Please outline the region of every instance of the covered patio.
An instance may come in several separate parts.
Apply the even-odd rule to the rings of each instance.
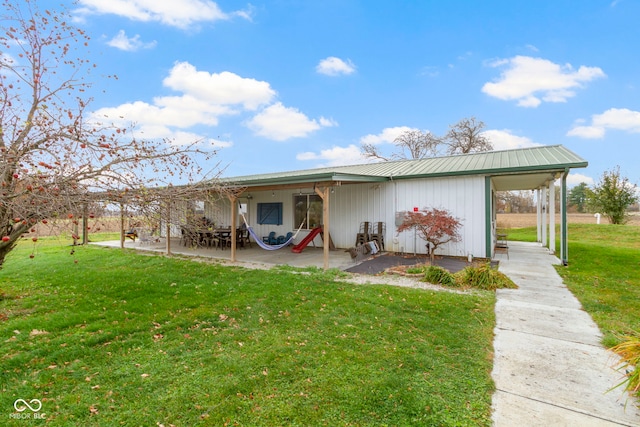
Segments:
[[[323,247],[308,246],[300,253],[292,253],[291,247],[273,251],[264,250],[254,243],[250,247],[240,248],[235,251],[235,263],[230,249],[220,249],[204,247],[186,247],[180,243],[180,238],[171,238],[171,254],[214,259],[224,263],[231,263],[238,266],[249,265],[253,268],[259,267],[270,268],[276,265],[286,265],[299,268],[312,267],[325,268],[325,257]],[[333,250],[328,252],[328,268],[343,270],[352,267],[356,264],[348,253],[343,250]],[[139,240],[133,241],[127,240],[124,244],[124,248],[166,254],[166,242],[162,240],[155,242],[143,242]],[[97,245],[118,248],[122,247],[120,240],[94,243]]]

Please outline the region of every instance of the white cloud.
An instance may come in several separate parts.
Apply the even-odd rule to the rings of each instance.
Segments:
[[[239,16],[250,20],[250,13],[246,11],[239,11],[227,13],[222,11],[216,2],[208,0],[174,0],[170,1],[148,0],[79,0],[80,7],[74,11],[81,18],[89,15],[102,14],[112,14],[136,21],[149,22],[159,22],[165,25],[177,27],[183,29],[190,29],[199,23],[231,19],[232,16]]]
[[[398,127],[386,128],[382,130],[382,132],[376,135],[370,134],[361,137],[360,142],[361,144],[365,144],[378,145],[386,143],[393,143],[395,139],[403,133],[410,131],[414,131],[418,129],[403,126]]]
[[[246,125],[258,135],[274,140],[283,141],[292,138],[301,137],[305,137],[322,127],[335,126],[335,122],[324,118],[318,120],[310,119],[304,114],[295,108],[286,107],[279,102],[266,108],[245,123]]]
[[[140,35],[137,34],[133,37],[127,37],[124,30],[120,30],[117,35],[107,42],[108,46],[114,47],[121,50],[128,51],[132,52],[141,49],[147,49],[152,48],[156,46],[156,41],[149,42],[145,43],[140,40]]]
[[[576,126],[566,133],[567,136],[574,136],[587,139],[598,139],[604,137],[605,133],[605,129],[601,127],[593,126]]]
[[[339,58],[335,57],[328,57],[318,62],[320,63],[316,66],[316,70],[318,73],[330,76],[347,75],[354,73],[356,69],[355,65],[347,58],[346,62]]]
[[[184,92],[211,103],[228,105],[241,104],[248,110],[255,110],[261,105],[270,103],[277,93],[271,88],[268,82],[260,81],[254,79],[241,77],[231,72],[211,73],[204,71],[199,71],[192,65],[186,62],[178,62],[174,66],[167,77],[163,81],[164,85],[174,90]]]
[[[203,145],[207,144],[215,148],[222,148],[229,146],[228,142],[218,141],[202,135],[184,130],[196,125],[218,125],[217,117],[208,115],[206,111],[199,110],[195,107],[187,110],[171,106],[153,105],[140,101],[109,108],[102,108],[92,113],[89,120],[106,125],[112,125],[122,128],[127,128],[135,124],[134,135],[141,138],[150,139],[165,139],[176,145],[185,145],[198,142]]]
[[[275,94],[268,83],[241,77],[228,71],[218,74],[199,71],[187,63],[177,63],[164,81],[164,85],[179,92],[176,96],[155,97],[152,103],[141,101],[122,104],[118,106],[99,109],[91,115],[91,120],[126,128],[134,124],[137,132],[150,139],[167,138],[180,145],[197,141],[220,148],[229,144],[193,133],[188,129],[198,126],[217,126],[221,116],[237,115],[245,111],[252,111],[260,105],[270,102]],[[331,122],[323,117],[322,122],[325,127]]]
[[[522,148],[540,146],[541,144],[536,143],[526,137],[519,136],[512,134],[510,130],[506,129],[502,130],[489,130],[482,132],[482,136],[487,137],[492,143],[494,150],[501,150]]]
[[[545,59],[525,56],[516,56],[510,59],[496,61],[490,65],[494,67],[507,67],[498,80],[483,85],[482,92],[502,100],[516,100],[518,105],[524,107],[537,107],[543,102],[566,102],[568,98],[575,96],[575,89],[581,88],[583,84],[598,78],[606,77],[605,73],[598,67],[592,67],[580,66],[576,72],[570,64],[560,65]]]
[[[594,183],[594,179],[588,176],[582,174],[574,173],[570,173],[567,177],[567,185],[568,187],[572,187],[579,184],[583,182],[587,184],[588,185],[593,185]]]
[[[320,167],[339,166],[365,163],[371,161],[362,156],[360,148],[352,144],[347,147],[334,147],[330,149],[321,150],[320,153],[308,152],[299,153],[296,157],[297,160],[305,161],[314,160],[320,160],[325,162],[315,166]]]
[[[280,141],[296,137],[304,137],[323,127],[338,126],[334,120],[323,117],[311,119],[296,109],[283,106],[280,102],[271,105],[276,93],[267,82],[242,77],[230,72],[214,73],[199,71],[188,62],[176,63],[162,83],[179,94],[170,96],[155,97],[152,102],[137,101],[113,107],[99,109],[92,114],[91,120],[126,128],[135,123],[137,132],[144,133],[144,137],[152,139],[165,138],[173,139],[175,144],[182,144],[199,140],[223,148],[227,143],[206,138],[190,132],[191,128],[198,126],[217,126],[221,116],[240,115],[257,109],[262,106],[268,105],[252,118],[243,123],[257,134],[271,139]]]
[[[640,112],[627,109],[610,108],[603,113],[591,116],[591,125],[580,125],[585,121],[579,120],[577,125],[567,132],[567,136],[575,136],[585,138],[595,139],[604,137],[607,129],[626,131],[630,133],[640,133]]]
[[[594,125],[606,128],[613,129],[622,130],[634,133],[640,132],[640,112],[627,109],[622,109],[612,108],[599,115],[593,115],[592,120]]]

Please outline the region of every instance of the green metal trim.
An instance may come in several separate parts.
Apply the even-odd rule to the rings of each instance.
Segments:
[[[553,173],[564,170],[567,168],[583,168],[588,166],[587,162],[582,163],[576,163],[552,165],[527,166],[504,168],[468,169],[470,170],[448,171],[443,172],[406,175],[400,175],[394,176],[394,180],[413,179],[425,178],[427,177],[431,178],[455,176],[476,175],[481,175],[492,174],[497,176],[502,175],[512,175],[521,174],[524,172],[538,173],[543,172]]]
[[[254,186],[277,185],[281,185],[303,183],[310,183],[323,181],[360,182],[385,182],[391,180],[387,177],[379,176],[361,175],[337,173],[325,173],[321,174],[314,174],[300,175],[271,178],[254,178],[245,180],[232,178],[226,179],[222,179],[221,181],[231,185],[239,185],[249,187]]]
[[[589,163],[561,145],[557,145],[461,155],[413,160],[403,160],[346,166],[327,167],[322,168],[221,178],[218,182],[248,186],[305,183],[323,180],[329,180],[349,182],[382,182],[391,180],[432,178],[477,175],[503,175],[529,173],[561,172],[569,168],[584,168]]]
[[[486,175],[485,180],[485,225],[486,243],[485,248],[486,252],[485,257],[490,258],[493,256],[492,249],[492,204],[491,177]]]

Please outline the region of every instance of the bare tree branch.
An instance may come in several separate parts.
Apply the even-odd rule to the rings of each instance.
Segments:
[[[475,116],[470,118],[464,118],[454,125],[452,125],[444,139],[448,146],[447,153],[451,155],[456,154],[466,154],[475,152],[490,151],[494,149],[489,139],[482,135],[481,133],[485,126],[484,122],[476,120]]]
[[[4,30],[0,37],[0,150],[0,268],[19,238],[35,229],[36,223],[63,218],[77,220],[77,216],[100,197],[105,202],[132,203],[140,211],[194,195],[210,197],[218,189],[218,198],[225,190],[212,179],[205,190],[200,183],[202,171],[196,160],[208,160],[216,152],[204,152],[196,140],[188,146],[178,146],[167,140],[146,140],[135,137],[133,124],[128,128],[118,127],[107,121],[100,122],[86,112],[92,99],[83,97],[91,85],[85,78],[93,67],[89,62],[86,50],[89,39],[80,28],[74,27],[69,13],[38,9],[36,0],[2,0],[2,26]],[[187,182],[184,186],[171,188],[171,181]]]

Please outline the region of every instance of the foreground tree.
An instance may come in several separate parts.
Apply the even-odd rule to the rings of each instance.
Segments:
[[[3,0],[2,33],[0,37],[0,236],[0,269],[8,254],[25,233],[31,233],[32,239],[37,241],[36,225],[63,218],[72,224],[78,221],[78,215],[99,198],[104,201],[135,200],[146,188],[166,184],[150,177],[190,180],[200,173],[193,156],[201,154],[195,145],[184,147],[173,146],[167,141],[146,141],[135,138],[130,131],[97,121],[86,112],[91,99],[84,98],[91,84],[84,80],[93,66],[87,59],[88,38],[82,30],[71,25],[71,17],[64,11],[39,10],[35,1]]]
[[[477,121],[475,117],[465,118],[454,125],[452,125],[444,139],[447,146],[447,154],[453,155],[456,154],[467,154],[477,152],[489,151],[493,150],[493,146],[488,138],[482,135],[482,131],[486,125],[481,121]]]
[[[426,208],[418,212],[409,211],[405,212],[403,221],[397,229],[398,233],[409,230],[414,229],[419,233],[419,237],[426,241],[432,265],[434,260],[434,253],[440,246],[449,242],[455,242],[459,241],[461,237],[459,231],[461,224],[460,220],[452,216],[446,209]]]
[[[632,184],[627,178],[621,176],[619,166],[616,166],[613,170],[604,172],[599,181],[589,192],[588,197],[588,204],[593,211],[599,212],[606,216],[612,224],[625,224],[628,220],[628,216],[627,209],[639,200],[636,184]]]

